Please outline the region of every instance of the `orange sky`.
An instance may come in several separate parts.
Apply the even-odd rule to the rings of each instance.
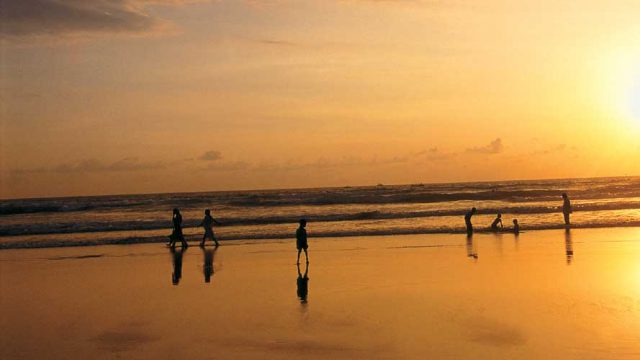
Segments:
[[[27,0],[8,5],[2,15],[0,58],[0,172],[0,198],[296,187],[623,175],[640,175],[640,3],[636,1],[483,1],[368,1],[364,0],[274,1],[79,1]]]

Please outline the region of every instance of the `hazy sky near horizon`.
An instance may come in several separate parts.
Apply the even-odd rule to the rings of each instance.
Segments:
[[[0,0],[0,198],[351,185],[626,175],[640,175],[640,1],[548,1],[322,0],[278,1],[82,0]]]

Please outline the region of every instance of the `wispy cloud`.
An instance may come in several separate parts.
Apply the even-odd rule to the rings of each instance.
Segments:
[[[560,144],[558,145],[539,150],[534,151],[529,154],[530,155],[547,155],[557,153],[564,152],[567,148],[566,144]]]
[[[77,173],[100,172],[116,172],[148,170],[165,168],[166,164],[162,162],[144,162],[134,157],[127,157],[114,162],[109,163],[96,159],[87,159],[76,162],[68,163],[64,163],[51,167],[46,167],[19,169],[12,171],[15,173]]]
[[[275,39],[261,38],[259,39],[250,39],[250,40],[260,44],[278,46],[282,46],[291,47],[300,46],[300,44],[291,41]]]
[[[145,9],[150,5],[178,5],[196,2],[183,0],[42,0],[1,0],[0,17],[2,21],[0,28],[0,35],[14,37],[59,36],[84,34],[129,33],[144,33],[156,31],[163,28],[167,23],[159,18],[150,15]]]
[[[259,162],[234,161],[230,162],[212,162],[203,168],[199,168],[200,170],[223,171],[240,171],[263,172],[280,172],[316,170],[320,170],[338,168],[349,168],[375,166],[403,163],[410,161],[410,156],[399,156],[380,158],[374,156],[370,158],[364,158],[352,156],[344,156],[339,158],[328,158],[320,157],[315,160],[306,162],[290,160],[280,162],[267,160]]]
[[[241,171],[249,169],[251,166],[247,162],[241,161],[235,161],[233,162],[217,163],[212,163],[207,166],[204,170],[217,171]]]
[[[214,150],[210,150],[212,151],[208,151],[203,154],[198,158],[199,160],[208,161],[214,161],[219,160],[223,157],[222,156],[221,152]]]
[[[469,153],[484,154],[498,154],[504,151],[504,147],[501,138],[497,138],[488,144],[484,146],[474,147],[465,149],[465,152]]]
[[[433,147],[426,150],[421,151],[415,154],[415,157],[422,157],[428,160],[434,161],[449,160],[457,156],[457,153],[449,152],[444,152],[440,151],[437,147]]]

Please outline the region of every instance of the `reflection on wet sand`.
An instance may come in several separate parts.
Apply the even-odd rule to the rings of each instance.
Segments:
[[[567,266],[571,264],[573,259],[573,246],[571,234],[571,230],[566,228],[565,233],[565,249]]]
[[[466,243],[467,257],[473,258],[474,260],[478,260],[478,255],[476,247],[473,241],[473,235],[468,235],[467,238]]]
[[[497,250],[500,255],[503,255],[504,253],[503,242],[503,234],[500,232],[494,232],[493,235],[494,239],[494,243]]]
[[[204,261],[203,266],[203,270],[205,283],[210,283],[212,277],[214,273],[214,261],[215,253],[218,249],[217,244],[213,249],[202,246]]]
[[[369,237],[316,241],[314,299],[310,299],[310,268],[296,267],[296,295],[292,294],[293,263],[291,241],[254,241],[239,245],[219,247],[212,258],[191,246],[185,254],[179,247],[172,252],[158,244],[0,251],[0,305],[4,310],[0,324],[0,359],[128,359],[198,359],[205,353],[223,359],[291,359],[303,356],[310,359],[420,359],[426,354],[435,359],[465,359],[472,353],[474,360],[507,359],[637,359],[640,352],[639,270],[640,228],[574,229],[565,235],[564,229],[520,233],[518,253],[510,243],[512,234],[503,234],[504,255],[500,257],[492,234],[476,234],[468,240],[464,234]],[[566,265],[567,248],[572,255],[572,240],[579,240],[580,261]],[[210,260],[214,269],[210,285],[203,281],[203,267]],[[166,282],[166,271],[178,275],[179,287]],[[483,263],[473,260],[483,245]]]
[[[298,273],[297,282],[297,295],[300,300],[301,304],[306,304],[308,296],[308,282],[309,280],[308,275],[309,265],[307,262],[305,269],[304,276],[301,272],[299,263],[297,266]]]
[[[170,251],[172,255],[173,266],[172,281],[173,285],[178,285],[181,279],[182,275],[182,269],[183,255],[186,250],[185,246],[177,250],[173,247],[171,247]]]

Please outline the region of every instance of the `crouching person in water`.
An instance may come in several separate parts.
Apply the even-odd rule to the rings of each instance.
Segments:
[[[498,213],[496,217],[492,223],[490,229],[491,227],[491,231],[496,232],[500,231],[503,227],[503,225],[500,212]],[[501,226],[499,227],[498,228],[498,223]]]
[[[514,223],[513,230],[514,234],[517,235],[520,233],[520,227],[517,219],[513,219],[513,225]]]
[[[308,254],[307,252],[308,246],[306,228],[305,230],[306,224],[306,220],[302,218],[299,222],[300,225],[296,232],[296,241],[298,253],[297,258],[297,264],[300,265],[300,259],[301,251],[304,250],[307,265],[309,262]]]

